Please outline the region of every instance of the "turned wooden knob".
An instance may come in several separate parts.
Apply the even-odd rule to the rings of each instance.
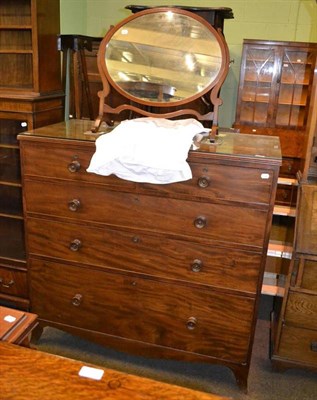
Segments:
[[[81,247],[82,246],[82,242],[78,239],[74,239],[70,244],[69,248],[71,248],[69,249],[75,252],[78,251]]]
[[[207,221],[205,217],[201,216],[197,217],[194,221],[194,224],[196,228],[201,229],[205,227],[207,223]]]
[[[6,283],[3,279],[0,278],[0,285],[4,288],[8,288],[12,287],[15,283],[15,281],[11,279],[11,280]]]
[[[203,264],[201,260],[197,259],[195,259],[191,265],[191,270],[194,272],[200,272],[202,268]]]
[[[80,205],[80,200],[76,199],[72,199],[74,200],[69,201],[68,206],[69,210],[73,212],[76,212],[79,208],[81,204]]]
[[[76,294],[72,299],[72,305],[76,306],[77,307],[81,305],[83,297],[81,294]]]
[[[209,180],[208,178],[203,176],[202,178],[201,176],[198,180],[198,186],[201,188],[207,188],[209,185]]]
[[[72,173],[78,172],[80,170],[81,166],[80,162],[76,160],[73,160],[68,166],[68,170]]]
[[[195,317],[191,317],[187,319],[186,326],[188,330],[194,330],[197,326],[197,319]]]

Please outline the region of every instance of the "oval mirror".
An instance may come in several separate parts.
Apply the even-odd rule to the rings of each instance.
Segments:
[[[215,86],[221,74],[226,57],[222,37],[213,27],[201,18],[184,10],[165,8],[161,8],[153,10],[146,10],[131,16],[111,30],[105,37],[106,41],[99,51],[105,52],[99,56],[102,61],[102,66],[109,82],[117,90],[126,97],[139,103],[147,105],[157,103],[161,106],[188,102],[197,98]]]

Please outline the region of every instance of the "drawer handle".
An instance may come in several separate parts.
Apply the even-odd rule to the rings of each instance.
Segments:
[[[201,176],[198,180],[198,186],[201,188],[207,188],[209,185],[209,180],[208,178],[203,176],[202,178]]]
[[[188,330],[194,330],[197,326],[197,319],[195,317],[191,317],[187,319],[186,326]]]
[[[311,349],[313,352],[317,352],[317,342],[316,341],[312,341],[314,342],[311,342]]]
[[[76,307],[80,306],[82,302],[83,296],[80,294],[76,294],[72,299],[72,305],[74,305]]]
[[[14,280],[11,280],[7,283],[4,282],[4,280],[0,279],[1,286],[4,288],[8,288],[12,287],[15,283]]]
[[[197,217],[194,221],[194,224],[196,228],[201,229],[205,227],[207,223],[207,221],[205,217],[201,216]]]
[[[74,200],[69,201],[68,206],[69,210],[73,212],[79,211],[77,210],[80,208],[80,204],[81,206],[80,200],[76,199],[72,199]]]
[[[82,242],[78,239],[74,239],[70,244],[70,246],[69,247],[71,251],[75,252],[79,250],[82,246]]]
[[[196,273],[201,271],[203,264],[201,260],[197,259],[195,259],[191,265],[191,270]]]
[[[81,165],[79,161],[78,161],[75,160],[71,162],[68,166],[68,168],[69,172],[74,173],[79,171],[81,167]]]

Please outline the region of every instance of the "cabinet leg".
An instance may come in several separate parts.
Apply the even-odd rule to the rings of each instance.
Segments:
[[[44,328],[39,324],[32,332],[31,336],[31,340],[30,341],[31,347],[36,346],[36,345],[40,338],[43,332]]]
[[[247,394],[248,390],[248,380],[249,366],[242,366],[235,368],[230,367],[232,368],[231,369],[234,374],[236,381],[237,384],[240,390]]]

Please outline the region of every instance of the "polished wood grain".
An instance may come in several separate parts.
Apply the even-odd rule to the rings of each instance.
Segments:
[[[181,400],[221,400],[226,398],[169,384],[119,372],[109,369],[105,369],[92,365],[88,365],[81,362],[29,349],[22,348],[1,342],[0,347],[0,375],[1,397],[7,400],[21,400],[27,398],[35,400],[65,400],[78,399],[100,400],[104,399],[111,400],[128,400],[132,399],[139,400]],[[103,378],[99,381],[79,376],[79,371],[84,365],[104,371]]]
[[[238,385],[246,391],[256,319],[256,314],[264,269],[279,166],[281,162],[278,139],[264,136],[239,135],[231,132],[222,132],[216,145],[207,140],[202,141],[198,149],[189,151],[188,158],[194,179],[169,185],[156,185],[123,181],[114,176],[106,177],[85,172],[94,149],[94,137],[88,132],[91,122],[73,120],[19,135],[22,164],[24,208],[26,219],[26,240],[28,245],[29,279],[33,311],[40,315],[40,328],[49,325],[118,350],[146,356],[200,362],[209,362],[227,366],[233,371]]]

